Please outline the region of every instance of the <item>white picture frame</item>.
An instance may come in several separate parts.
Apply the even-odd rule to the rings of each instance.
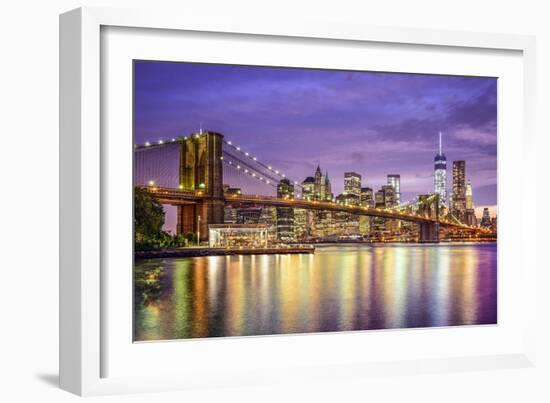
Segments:
[[[106,358],[111,352],[105,346],[112,346],[103,327],[109,324],[107,299],[108,291],[103,287],[106,246],[102,238],[102,210],[104,203],[105,148],[110,142],[102,142],[102,136],[101,83],[101,27],[121,27],[247,35],[263,38],[304,38],[452,48],[464,48],[482,52],[493,50],[521,52],[523,100],[523,135],[517,134],[522,154],[520,165],[534,159],[534,141],[535,39],[528,36],[375,27],[309,22],[298,25],[282,21],[196,20],[190,15],[173,15],[145,10],[121,10],[97,8],[80,8],[60,16],[60,350],[60,383],[62,388],[80,395],[87,395],[182,389],[220,385],[244,385],[275,381],[291,381],[296,374],[313,379],[341,379],[348,376],[365,376],[381,372],[393,374],[530,366],[535,363],[535,320],[529,317],[514,329],[515,333],[521,332],[521,343],[517,338],[498,353],[492,351],[484,353],[483,348],[463,355],[457,352],[417,358],[395,356],[387,361],[363,361],[360,357],[352,361],[310,360],[320,346],[307,340],[316,336],[291,336],[287,338],[269,338],[271,345],[291,343],[297,348],[313,345],[306,355],[286,364],[267,357],[263,374],[247,372],[245,365],[234,373],[222,366],[209,372],[207,367],[195,377],[177,375],[177,365],[184,374],[186,364],[178,364],[162,377],[134,374],[110,376],[105,367]],[[524,234],[536,232],[534,220],[519,220],[512,229],[523,242],[515,252],[522,258],[520,294],[524,304],[534,312],[537,264],[535,260],[535,245],[528,242]],[[258,355],[267,347],[261,338],[243,338],[227,341],[204,341],[200,348],[221,351],[228,348],[248,348]],[[343,338],[358,341],[365,333],[346,333],[323,338],[323,343],[342,343]],[[536,182],[535,175],[522,176],[522,189],[528,189],[532,198]],[[442,337],[436,333],[416,333],[411,336],[417,339],[425,337]],[[521,205],[521,216],[534,215],[532,208]],[[177,344],[168,343],[163,346],[164,353],[176,348]],[[489,329],[484,337],[494,337],[497,333]],[[306,375],[300,370],[305,364],[309,368]],[[391,337],[379,332],[375,337]],[[501,227],[499,231],[512,231]]]

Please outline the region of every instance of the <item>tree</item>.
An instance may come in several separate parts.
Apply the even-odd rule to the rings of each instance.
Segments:
[[[156,200],[152,198],[150,194],[139,188],[135,188],[134,199],[134,228],[136,241],[144,241],[159,237],[161,234],[165,219],[165,213],[162,205]]]

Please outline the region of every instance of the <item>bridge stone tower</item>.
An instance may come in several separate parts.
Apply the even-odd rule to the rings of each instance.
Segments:
[[[179,171],[180,189],[194,191],[198,194],[204,195],[203,201],[196,204],[182,205],[178,206],[177,217],[177,233],[195,233],[200,232],[200,240],[208,240],[208,224],[223,224],[223,210],[224,206],[223,183],[222,155],[223,135],[215,132],[202,132],[188,137],[180,138],[180,158]]]
[[[439,223],[440,209],[439,194],[435,193],[430,195],[419,195],[419,207],[418,214],[428,218],[435,219],[435,222],[423,222],[419,224],[419,242],[428,243],[439,243]]]

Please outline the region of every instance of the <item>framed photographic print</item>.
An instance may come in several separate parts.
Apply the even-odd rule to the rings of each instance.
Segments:
[[[380,371],[400,373],[419,369],[445,370],[529,366],[533,360],[532,325],[534,246],[525,241],[532,222],[522,218],[531,213],[523,201],[530,192],[517,191],[517,182],[531,190],[535,179],[525,173],[532,146],[533,39],[521,36],[425,31],[308,24],[298,26],[220,21],[197,22],[149,12],[80,9],[61,15],[61,387],[81,395],[257,383],[288,379],[307,368],[308,378]]]

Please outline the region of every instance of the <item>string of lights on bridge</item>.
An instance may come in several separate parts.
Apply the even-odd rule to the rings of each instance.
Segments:
[[[223,139],[223,142],[233,150],[239,153],[243,156],[254,162],[270,172],[275,175],[282,179],[287,179],[296,186],[302,189],[302,187],[298,181],[293,181],[289,178],[283,173],[279,170],[258,160],[257,157],[253,156],[248,152],[243,150],[238,146],[233,144],[232,141]],[[142,145],[135,144],[135,148],[138,149],[146,148],[154,146],[159,146],[177,142],[179,140],[176,138],[172,138],[168,140],[161,139],[154,143],[147,141]],[[186,140],[189,138],[185,135],[182,140]],[[195,134],[194,136],[198,137],[200,134]]]
[[[257,159],[256,157],[251,155],[250,153],[243,150],[240,147],[233,144],[232,141],[224,139],[224,143],[230,147],[234,150],[261,166],[265,169],[269,170],[272,173],[283,179],[287,178],[290,182],[290,179],[286,177],[286,175],[273,167],[265,164]],[[296,181],[291,181],[296,186],[302,189],[302,186]]]
[[[263,183],[271,186],[277,188],[277,183],[273,181],[258,174],[252,170],[250,170],[241,165],[230,160],[224,159],[222,158],[223,163],[238,171],[251,177]],[[301,198],[300,194],[295,194],[295,198]]]

